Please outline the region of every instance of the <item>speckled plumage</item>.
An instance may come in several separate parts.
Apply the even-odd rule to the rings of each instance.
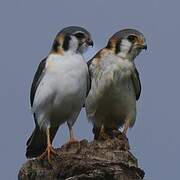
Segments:
[[[125,134],[128,128],[133,126],[136,118],[136,100],[139,99],[141,88],[141,86],[138,73],[133,60],[140,53],[141,49],[145,48],[145,40],[141,33],[138,33],[138,31],[130,30],[129,29],[118,32],[110,38],[107,46],[98,53],[97,53],[93,59],[89,61],[89,70],[91,78],[91,88],[87,97],[85,105],[88,118],[94,125],[94,129],[98,129],[98,133],[102,127],[108,130],[117,130],[124,125]],[[128,40],[128,36],[134,34],[138,37],[142,44],[137,40],[138,48],[134,48],[135,44]],[[139,48],[140,44],[143,48]],[[97,136],[95,133],[95,137]]]

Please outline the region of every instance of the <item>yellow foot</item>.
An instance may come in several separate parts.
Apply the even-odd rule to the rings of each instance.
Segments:
[[[51,158],[54,156],[58,156],[58,154],[52,146],[48,146],[46,150],[44,151],[46,152],[44,152],[37,158],[41,160],[45,158],[47,154],[48,158],[48,161],[51,165],[52,161]]]
[[[48,154],[48,161],[51,165],[51,156],[58,156],[58,154],[52,146],[50,146],[47,148]]]

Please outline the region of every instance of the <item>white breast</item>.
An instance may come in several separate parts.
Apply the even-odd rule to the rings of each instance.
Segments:
[[[38,113],[43,114],[43,117],[38,121],[42,121],[42,118],[47,120],[47,118],[51,119],[50,114],[53,114],[53,121],[58,121],[67,118],[72,118],[70,117],[79,112],[84,103],[86,94],[87,88],[88,71],[87,66],[81,55],[75,54],[68,55],[68,54],[64,56],[51,54],[47,60],[46,67],[46,71],[44,76],[37,89],[35,96],[33,107],[34,111],[38,114]]]

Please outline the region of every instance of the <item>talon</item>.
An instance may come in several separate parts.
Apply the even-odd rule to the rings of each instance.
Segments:
[[[51,156],[58,156],[58,154],[52,146],[48,146],[47,148],[48,156],[48,161],[51,165],[52,160],[51,162]]]
[[[37,159],[42,160],[46,157],[47,152],[47,148],[45,151],[46,152],[43,152],[39,157],[38,155]]]
[[[48,162],[51,164],[52,163],[51,158],[51,156],[58,156],[58,154],[54,148],[52,146],[50,139],[50,134],[49,129],[48,127],[46,132],[47,136],[47,147],[45,151],[46,152],[44,152],[38,157],[40,160],[45,158],[47,154],[48,160]]]
[[[58,154],[52,146],[48,146],[45,151],[46,152],[44,152],[37,158],[41,160],[45,158],[47,154],[48,158],[48,161],[51,165],[52,161],[51,159],[52,157],[53,156],[58,156]]]

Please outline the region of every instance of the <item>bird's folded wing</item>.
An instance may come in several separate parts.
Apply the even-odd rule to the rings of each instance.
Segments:
[[[92,60],[94,59],[90,59],[87,63],[89,76],[88,75],[88,79],[87,83],[88,81],[87,86],[87,92],[86,96],[87,96],[91,88],[91,77],[90,68],[89,70]]]
[[[141,92],[141,84],[139,76],[139,74],[136,68],[135,68],[131,75],[132,82],[134,87],[136,98],[136,100],[138,100],[140,96]]]
[[[40,63],[36,72],[31,86],[30,94],[30,98],[31,108],[33,105],[34,99],[36,91],[44,75],[45,71],[46,61],[46,59],[47,58],[43,59]]]
[[[87,88],[86,97],[87,97],[91,88],[91,77],[89,69],[89,67],[91,63],[92,59],[87,62],[88,70],[87,83]],[[85,107],[85,104],[82,106]]]

